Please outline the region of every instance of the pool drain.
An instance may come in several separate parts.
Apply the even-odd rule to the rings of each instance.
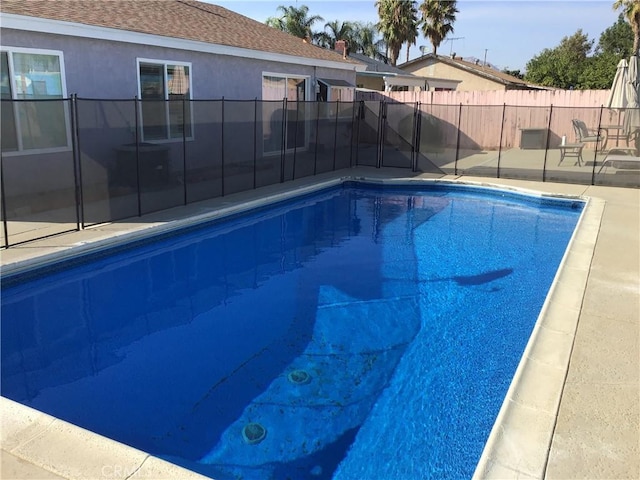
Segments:
[[[249,423],[243,427],[242,431],[242,435],[244,440],[247,444],[256,444],[261,442],[266,436],[266,430],[261,424],[257,423]]]
[[[294,370],[288,374],[287,378],[291,383],[300,385],[309,383],[311,380],[311,375],[307,371],[303,370]]]

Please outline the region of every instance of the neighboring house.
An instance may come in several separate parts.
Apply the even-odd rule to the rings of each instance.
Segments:
[[[366,65],[366,71],[357,71],[356,78],[356,84],[359,89],[379,91],[423,91],[444,89],[451,90],[455,90],[459,81],[432,77],[429,78],[408,73],[396,67],[380,61],[371,58],[359,53],[355,53],[347,52],[348,58],[361,62]],[[344,41],[336,41],[335,51],[344,54],[346,44]]]
[[[397,66],[404,72],[429,78],[433,77],[444,78],[460,82],[455,90],[463,91],[494,90],[524,90],[543,89],[545,88],[530,84],[521,79],[504,73],[484,65],[480,61],[472,62],[466,61],[454,55],[450,57],[432,54],[428,54]],[[438,88],[442,90],[454,90],[453,88]]]

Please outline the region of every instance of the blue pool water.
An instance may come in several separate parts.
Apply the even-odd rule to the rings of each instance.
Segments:
[[[583,206],[580,202],[543,200],[471,189],[433,187],[420,190],[408,187],[378,188],[349,184],[228,220],[19,277],[2,279],[2,395],[217,479],[407,479],[471,477]]]

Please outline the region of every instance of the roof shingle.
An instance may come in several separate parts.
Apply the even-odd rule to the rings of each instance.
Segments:
[[[304,57],[319,60],[357,64],[355,60],[345,59],[338,53],[309,44],[298,38],[219,6],[192,0],[1,0],[0,11],[4,13],[43,18],[183,39],[273,53]]]

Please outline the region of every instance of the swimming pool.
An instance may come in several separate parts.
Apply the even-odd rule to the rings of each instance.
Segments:
[[[334,189],[249,216],[141,246],[24,283],[18,280],[3,292],[3,395],[218,478],[270,478],[410,478],[471,476],[579,214],[580,202],[545,200],[449,188],[379,190],[357,187]]]

